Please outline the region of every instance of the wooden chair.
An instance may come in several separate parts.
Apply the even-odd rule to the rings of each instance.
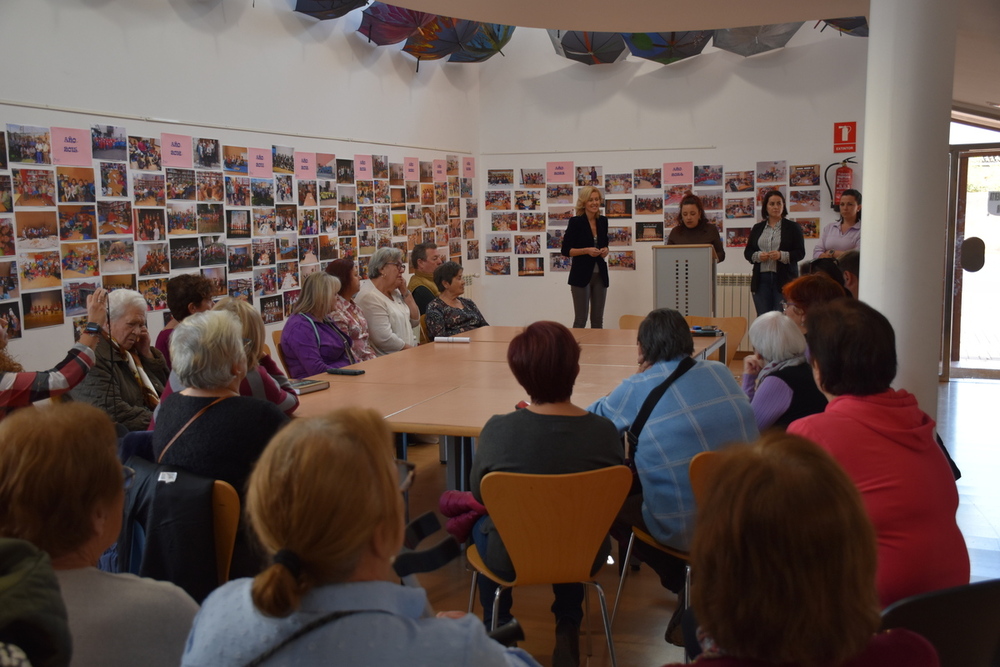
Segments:
[[[690,326],[715,326],[726,334],[726,345],[727,353],[724,362],[728,367],[733,361],[736,353],[746,333],[748,325],[745,317],[720,317],[686,316],[686,320]],[[713,356],[718,356],[717,351]]]
[[[498,620],[500,595],[504,589],[517,586],[579,582],[594,587],[598,594],[612,667],[617,665],[605,595],[602,588],[591,576],[595,558],[630,488],[632,472],[623,465],[579,473],[555,475],[539,475],[495,472],[484,476],[481,485],[483,500],[511,559],[517,577],[511,581],[502,579],[487,568],[474,545],[466,551],[469,564],[474,568],[470,598],[470,613],[479,573],[499,584],[493,606],[493,630]]]
[[[611,623],[613,624],[617,611],[629,565],[634,542],[637,539],[656,549],[686,562],[685,575],[684,602],[685,608],[689,607],[691,578],[690,553],[661,544],[653,536],[638,528],[633,527],[625,557],[621,564],[621,574],[617,593],[611,617]],[[692,458],[689,467],[689,476],[696,505],[702,502],[719,463],[718,452],[714,451],[699,452]]]
[[[619,329],[628,329],[637,330],[645,317],[644,315],[622,315],[619,319]]]
[[[239,496],[232,485],[222,480],[215,480],[212,493],[213,521],[215,541],[216,562],[220,585],[229,581],[229,574],[239,522],[241,510]]]
[[[882,612],[882,630],[905,628],[920,634],[933,644],[938,653],[941,667],[988,667],[999,664],[1000,654],[1000,578],[913,596],[892,604]]]
[[[432,340],[429,335],[426,323],[426,314],[422,314],[419,319],[419,329],[420,333],[418,345],[426,344],[432,342]]]
[[[281,342],[282,330],[276,330],[272,332],[272,337],[278,358],[286,374],[289,378],[296,379],[291,376],[283,350],[281,346]]]

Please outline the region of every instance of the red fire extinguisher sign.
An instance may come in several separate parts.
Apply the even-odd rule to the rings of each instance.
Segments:
[[[857,141],[856,137],[857,129],[857,122],[842,122],[834,124],[834,136],[833,145],[834,153],[853,152],[857,152]]]

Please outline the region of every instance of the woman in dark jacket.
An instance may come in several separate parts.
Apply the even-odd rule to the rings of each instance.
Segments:
[[[788,219],[784,196],[778,190],[771,190],[763,196],[764,219],[752,228],[749,241],[744,252],[745,257],[753,266],[751,289],[757,315],[782,309],[782,287],[798,275],[797,263],[805,257],[804,238],[801,228],[797,222]]]
[[[591,328],[603,328],[603,315],[609,281],[607,264],[605,260],[608,254],[608,219],[599,212],[603,202],[601,193],[596,187],[586,186],[580,189],[576,205],[576,216],[570,218],[560,254],[573,258],[569,277],[575,312],[573,328],[585,328],[589,309]]]

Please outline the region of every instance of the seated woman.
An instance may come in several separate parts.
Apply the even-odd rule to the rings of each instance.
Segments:
[[[247,516],[273,564],[254,578],[231,581],[208,596],[193,626],[183,660],[182,666],[240,667],[280,646],[282,662],[304,666],[338,664],[359,666],[418,665],[536,666],[535,660],[519,649],[506,649],[489,639],[475,616],[452,618],[428,615],[428,600],[423,589],[401,586],[391,564],[403,542],[404,512],[393,455],[392,437],[382,418],[375,411],[340,409],[320,418],[296,420],[272,440],[252,473],[247,494]],[[325,619],[301,637],[294,634],[318,619]]]
[[[94,367],[81,384],[69,393],[74,400],[89,403],[104,410],[118,426],[120,430],[134,431],[147,429],[168,377],[165,359],[160,351],[151,346],[149,334],[146,324],[147,303],[141,294],[133,290],[117,289],[108,295],[109,317],[106,334],[98,344],[95,351],[97,359]]]
[[[498,471],[537,474],[560,474],[580,472],[622,464],[624,459],[622,440],[615,425],[608,419],[589,413],[571,402],[572,389],[579,372],[580,346],[567,328],[558,323],[542,321],[530,325],[510,342],[507,357],[512,373],[531,398],[531,405],[511,413],[492,417],[482,429],[470,475],[471,492],[481,504],[480,482],[486,474]],[[579,628],[583,615],[583,584],[553,584],[555,599],[552,610],[556,618],[556,650],[553,656],[553,666],[579,665]],[[511,579],[515,576],[510,559],[491,519],[487,514],[478,521],[472,531],[473,539],[486,565],[499,576]],[[497,585],[485,577],[479,577],[479,588],[486,625],[492,621],[492,607]],[[508,589],[501,594],[499,626],[511,620],[512,591]],[[602,564],[611,550],[608,541],[594,565]]]
[[[355,295],[359,292],[361,283],[354,260],[346,258],[330,261],[325,271],[338,279],[341,285],[336,300],[336,305],[331,316],[338,327],[352,339],[352,350],[357,361],[366,361],[378,356],[369,344],[369,331],[367,321],[359,306],[353,300]]]
[[[314,272],[304,279],[299,297],[292,309],[292,314],[288,319],[281,334],[281,346],[289,372],[293,378],[304,378],[333,369],[356,363],[352,351],[352,340],[329,318],[335,307],[335,300],[341,284],[335,277],[323,272]]]
[[[190,626],[199,607],[185,592],[173,584],[124,574],[110,574],[96,569],[99,557],[117,538],[122,524],[124,489],[130,485],[135,472],[123,468],[117,457],[116,427],[102,411],[82,403],[70,403],[17,411],[0,424],[0,535],[26,540],[50,555],[68,615],[73,665],[134,665],[165,666],[178,665]]]
[[[752,446],[735,446],[723,452],[699,510],[691,557],[699,581],[692,589],[692,604],[698,620],[698,643],[703,651],[696,664],[708,667],[803,667],[808,665],[937,667],[938,661],[934,648],[920,636],[902,628],[877,635],[881,617],[875,589],[876,552],[874,532],[856,489],[832,457],[807,440],[774,431]]]
[[[247,359],[247,373],[239,387],[239,394],[267,401],[274,404],[287,415],[291,416],[299,405],[299,400],[288,379],[269,355],[264,353],[265,327],[259,312],[247,302],[230,297],[223,297],[213,310],[230,312],[240,320],[242,328],[242,336]],[[161,405],[171,393],[183,390],[185,386],[175,372],[171,372],[169,381],[161,397]],[[159,407],[154,412],[154,419],[150,425],[150,430],[155,429],[155,417],[159,411]]]
[[[213,289],[211,283],[205,278],[199,275],[189,274],[183,274],[169,279],[167,283],[167,304],[172,319],[159,333],[155,342],[155,347],[163,354],[169,370],[171,366],[169,351],[169,339],[177,325],[188,315],[209,310],[213,307]]]
[[[807,331],[805,323],[807,311],[813,306],[846,296],[847,291],[824,273],[815,273],[799,277],[787,284],[781,289],[784,300],[782,305],[784,314],[790,318],[798,327],[804,335]]]
[[[796,419],[823,411],[828,401],[816,386],[811,367],[805,359],[806,339],[793,321],[780,313],[772,311],[758,317],[750,326],[749,337],[755,353],[744,358],[743,389],[751,401],[758,427],[761,432],[772,426],[783,428]]]
[[[816,383],[829,400],[826,411],[792,422],[787,431],[810,438],[830,453],[842,465],[859,490],[878,537],[877,588],[882,607],[915,594],[969,583],[970,565],[966,545],[955,518],[959,500],[954,477],[934,434],[934,421],[919,408],[916,398],[907,392],[890,388],[897,369],[894,330],[887,319],[868,305],[853,299],[840,299],[812,308],[808,313],[809,345]]]
[[[82,381],[96,360],[95,351],[101,339],[101,334],[107,322],[107,291],[98,289],[87,297],[88,321],[80,335],[80,341],[72,347],[66,357],[51,370],[34,372],[24,371],[23,367],[9,355],[6,349],[8,342],[8,320],[0,316],[0,420],[16,409],[44,399],[64,394]]]
[[[153,451],[159,463],[176,466],[198,475],[228,482],[242,495],[252,467],[269,440],[289,419],[271,402],[239,395],[239,387],[246,373],[247,362],[239,322],[232,313],[221,311],[209,311],[187,317],[176,329],[171,338],[171,352],[174,363],[173,369],[184,389],[169,396],[162,404],[153,433]],[[243,576],[257,572],[258,563],[242,534],[238,538],[230,576]]]
[[[434,281],[441,293],[428,304],[425,319],[428,335],[432,341],[437,336],[457,336],[465,332],[488,324],[474,302],[461,296],[465,290],[462,265],[449,261],[436,268],[434,272]]]
[[[368,264],[369,279],[364,281],[355,299],[369,325],[371,347],[381,356],[416,346],[417,342],[413,329],[419,322],[419,312],[412,294],[407,288],[404,279],[403,252],[397,248],[383,247],[375,251]]]

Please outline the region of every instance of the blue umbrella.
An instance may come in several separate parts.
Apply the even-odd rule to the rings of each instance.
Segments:
[[[354,10],[364,6],[368,4],[368,0],[297,0],[294,11],[308,15],[321,20],[326,20],[339,18]]]
[[[622,33],[623,38],[632,55],[663,64],[669,64],[701,53],[713,36],[713,31],[688,31],[684,32],[640,33]]]
[[[440,16],[409,37],[403,50],[418,59],[418,68],[420,60],[432,60],[444,58],[461,49],[471,42],[481,26],[480,22],[455,19]]]
[[[713,46],[717,48],[741,55],[745,57],[784,47],[791,38],[804,23],[797,22],[728,29],[720,29],[715,31]]]
[[[548,33],[556,51],[561,56],[589,65],[615,63],[627,57],[629,51],[620,33],[575,31],[565,31],[549,29]]]
[[[402,8],[379,2],[374,2],[364,10],[361,24],[357,31],[368,37],[370,41],[381,46],[397,43],[407,39],[435,19],[435,15]]]
[[[451,54],[448,62],[476,63],[485,61],[497,53],[503,54],[501,50],[511,39],[514,27],[501,24],[484,23],[468,43],[464,44],[461,49]]]

